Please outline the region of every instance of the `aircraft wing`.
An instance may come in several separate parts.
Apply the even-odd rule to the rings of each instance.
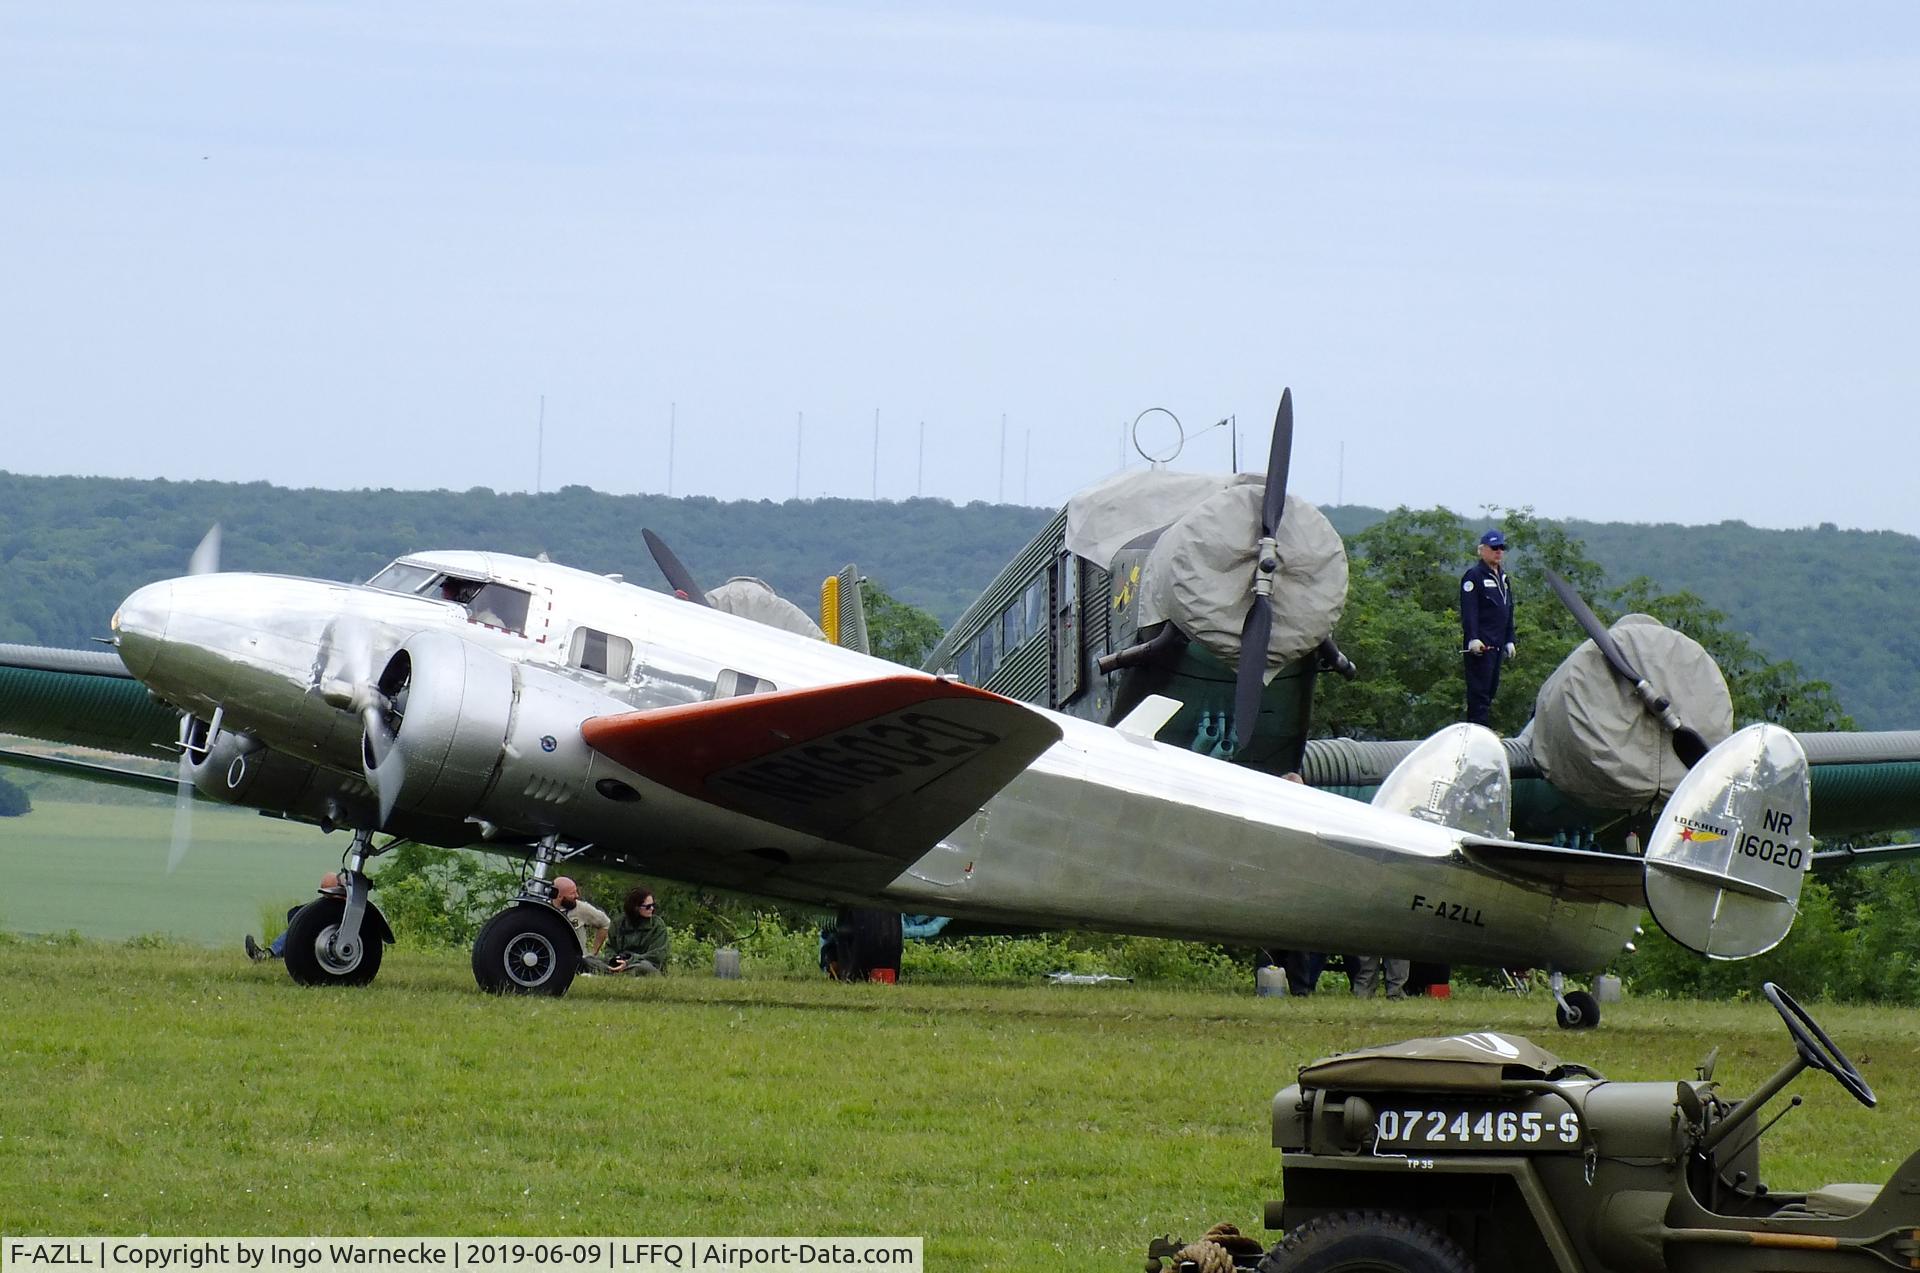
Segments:
[[[53,743],[171,761],[177,753],[178,713],[155,700],[143,684],[133,678],[114,651],[72,650],[0,643],[0,733],[20,735]],[[171,793],[175,788],[175,778],[105,763],[72,759],[8,747],[0,749],[0,765],[61,774],[116,785]]]
[[[1058,725],[1023,704],[958,682],[903,675],[830,686],[784,691],[594,718],[582,724],[582,737],[596,750],[643,777],[722,808],[910,864],[968,818],[1062,736]]]
[[[1562,895],[1634,906],[1645,906],[1645,858],[1594,850],[1561,848],[1521,842],[1469,836],[1464,839],[1461,847],[1469,862],[1485,870]]]

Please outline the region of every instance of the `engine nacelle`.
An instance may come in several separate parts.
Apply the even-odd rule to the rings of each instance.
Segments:
[[[589,717],[632,710],[629,704],[542,666],[510,661],[446,631],[415,633],[391,658],[377,685],[392,705],[383,716],[393,736],[382,758],[373,739],[363,739],[363,768],[373,789],[390,800],[395,813],[440,818],[477,818],[511,830],[536,835],[562,830],[567,809],[586,787],[595,755],[580,737],[580,724]]]

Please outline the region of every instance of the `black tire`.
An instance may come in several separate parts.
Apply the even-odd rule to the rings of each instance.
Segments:
[[[1466,1252],[1442,1232],[1413,1217],[1384,1212],[1352,1211],[1322,1215],[1288,1232],[1285,1239],[1264,1256],[1258,1266],[1259,1273],[1473,1273],[1475,1267]]]
[[[902,918],[899,912],[869,908],[841,908],[837,916],[829,971],[838,979],[844,981],[867,981],[876,970],[891,971],[897,979],[903,948]]]
[[[1595,1028],[1599,1023],[1601,1015],[1598,1000],[1591,994],[1584,991],[1569,991],[1564,994],[1565,1006],[1556,1003],[1556,1022],[1562,1029],[1581,1030]]]
[[[519,903],[499,913],[484,925],[475,942],[471,965],[479,988],[493,994],[534,994],[558,997],[566,993],[579,968],[581,959],[578,939],[568,921],[552,908],[540,903]]]
[[[343,959],[332,950],[333,939],[347,906],[344,898],[323,895],[300,908],[290,919],[284,945],[284,964],[289,975],[296,984],[311,986],[363,986],[373,982],[383,958],[385,922],[370,905],[361,921],[358,948]]]

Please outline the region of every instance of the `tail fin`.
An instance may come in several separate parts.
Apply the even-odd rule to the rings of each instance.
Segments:
[[[1442,728],[1402,759],[1386,777],[1371,801],[1372,805],[1487,838],[1502,840],[1510,838],[1512,786],[1506,750],[1497,737],[1484,726],[1463,723]]]
[[[1812,858],[1809,767],[1802,745],[1789,730],[1765,723],[1745,727],[1715,747],[1694,766],[1665,805],[1646,851],[1646,893],[1654,918],[1674,940],[1710,958],[1736,960],[1764,953],[1784,939],[1797,917],[1797,904]]]
[[[859,573],[851,562],[835,575],[824,580],[821,589],[821,627],[829,642],[865,654],[871,653]]]

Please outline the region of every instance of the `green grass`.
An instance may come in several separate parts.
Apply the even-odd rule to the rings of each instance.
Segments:
[[[1546,1000],[1477,995],[1397,1004],[1113,988],[856,987],[771,977],[580,981],[566,1000],[491,999],[474,991],[464,955],[392,950],[377,986],[362,992],[299,990],[274,966],[184,946],[0,939],[0,1231],[11,1233],[909,1234],[926,1236],[929,1268],[1137,1268],[1149,1237],[1169,1230],[1190,1237],[1221,1219],[1258,1231],[1261,1203],[1277,1192],[1279,1160],[1269,1141],[1269,1100],[1305,1059],[1392,1038],[1492,1027],[1520,1032],[1619,1078],[1681,1078],[1712,1043],[1721,1045],[1720,1079],[1741,1092],[1787,1056],[1786,1032],[1764,1004],[1626,1003],[1597,1032],[1570,1037],[1550,1028]],[[1767,1137],[1768,1178],[1781,1187],[1882,1178],[1914,1147],[1920,1088],[1920,1012],[1837,1007],[1817,1012],[1882,1093],[1882,1110],[1864,1111],[1819,1074],[1795,1085],[1810,1103]]]
[[[173,813],[171,800],[152,799],[139,804],[86,804],[37,800],[31,814],[0,820],[0,930],[30,933],[74,933],[114,940],[161,932],[207,945],[237,945],[243,932],[259,932],[263,911],[309,895],[322,871],[338,866],[347,838],[344,832],[325,837],[314,828],[220,806],[195,805],[191,845],[177,872],[167,873]]]

